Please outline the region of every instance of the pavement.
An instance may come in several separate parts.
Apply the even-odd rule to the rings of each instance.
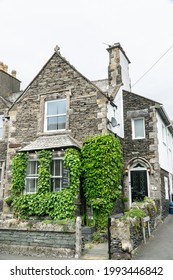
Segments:
[[[91,248],[89,247],[85,249],[84,254],[79,258],[82,260],[108,260],[108,242],[104,242],[106,243],[93,244],[89,244],[90,247],[91,245]]]
[[[137,250],[132,259],[135,260],[173,260],[173,215],[168,215],[165,219],[151,234],[150,238],[148,239],[147,240],[146,244],[141,245]]]
[[[143,243],[135,252],[132,258],[132,260],[173,260],[173,215],[168,215],[162,223],[152,232],[151,236],[147,240],[146,244]],[[99,244],[94,245],[90,248],[87,248],[83,256],[79,259],[88,260],[108,260],[108,243],[101,243]]]

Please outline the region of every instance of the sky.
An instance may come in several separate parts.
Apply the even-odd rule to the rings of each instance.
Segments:
[[[21,89],[24,90],[52,55],[57,44],[60,48],[61,54],[78,70],[90,80],[95,80],[107,78],[108,58],[107,46],[119,42],[123,48],[130,61],[130,73],[132,88],[133,92],[162,103],[170,119],[173,119],[173,0],[0,0],[0,61],[8,65],[9,73],[14,69],[17,71],[17,77],[21,82]]]

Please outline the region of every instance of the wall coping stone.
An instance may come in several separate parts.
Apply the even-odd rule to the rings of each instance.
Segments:
[[[75,223],[73,224],[47,224],[43,222],[38,221],[34,221],[30,220],[29,221],[21,222],[15,219],[10,219],[8,220],[0,220],[0,229],[10,229],[17,230],[36,231],[49,231],[74,233],[75,231]]]

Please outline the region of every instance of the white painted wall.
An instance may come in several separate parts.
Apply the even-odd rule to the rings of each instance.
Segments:
[[[129,63],[127,59],[124,55],[120,49],[120,63],[121,67],[122,79],[123,87],[122,87],[124,90],[131,91],[131,82],[129,74]]]
[[[157,119],[158,136],[159,146],[158,144],[159,156],[159,161],[161,168],[173,174],[173,137],[169,131],[168,127],[165,125],[158,112],[156,113]]]
[[[123,111],[123,104],[122,89],[120,89],[117,94],[113,102],[114,102],[115,105],[116,103],[117,109],[111,106],[109,102],[107,109],[108,111],[107,117],[108,116],[109,121],[111,121],[111,118],[114,117],[119,125],[115,127],[112,127],[111,123],[110,125],[109,123],[108,128],[122,138],[124,137],[124,128]]]

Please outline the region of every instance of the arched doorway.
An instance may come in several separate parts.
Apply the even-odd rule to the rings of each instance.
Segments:
[[[130,171],[130,176],[131,194],[131,198],[132,202],[137,201],[142,201],[146,195],[147,197],[148,195],[148,182],[149,180],[147,168],[144,163],[138,162],[131,166]]]

